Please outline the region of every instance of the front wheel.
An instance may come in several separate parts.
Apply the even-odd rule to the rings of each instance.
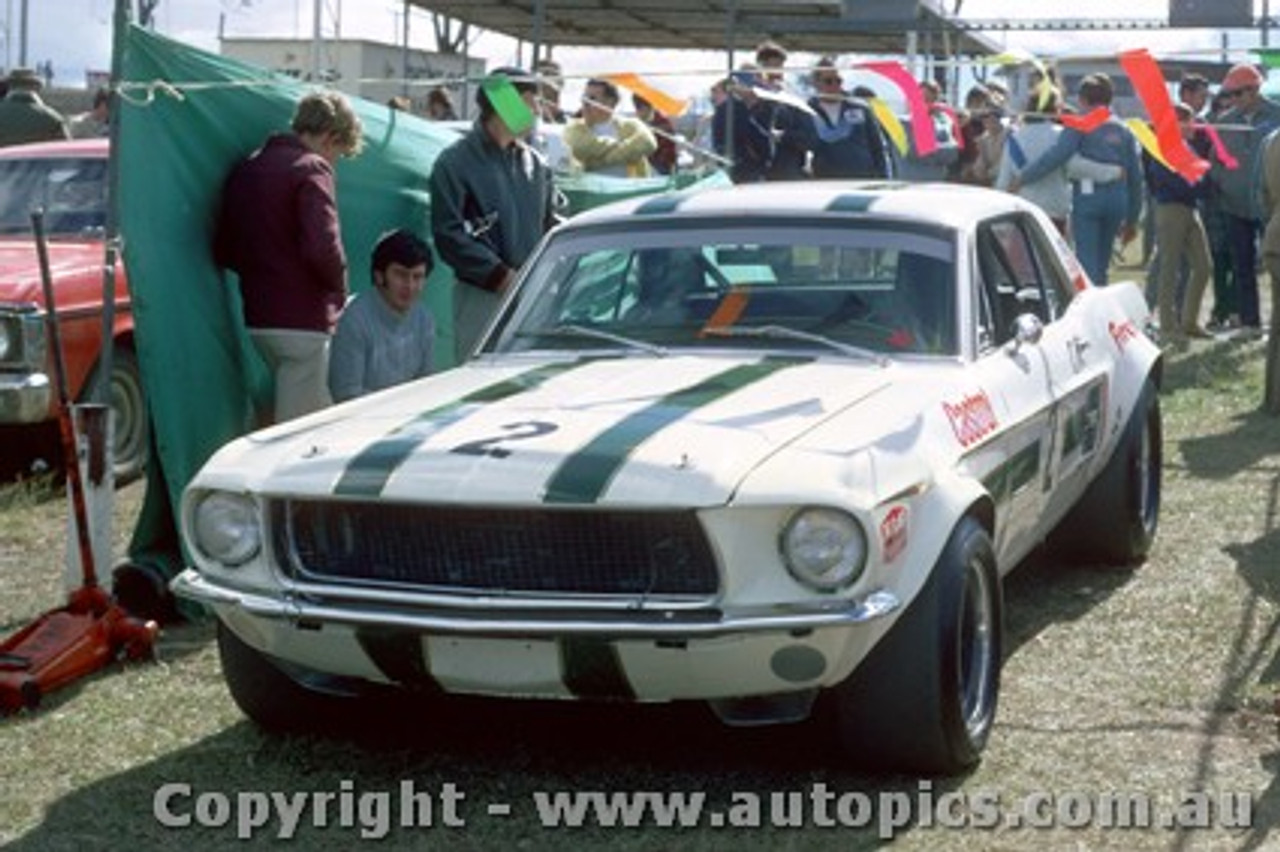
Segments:
[[[895,625],[847,680],[834,688],[835,713],[839,739],[848,755],[858,763],[884,769],[947,775],[961,772],[977,764],[995,719],[1002,659],[1002,593],[992,544],[986,529],[972,517],[958,523],[925,585]]]
[[[263,729],[275,733],[310,733],[334,726],[357,701],[354,697],[322,692],[306,687],[290,676],[271,658],[250,646],[220,621],[217,628],[217,645],[225,682],[234,701],[245,715]]]

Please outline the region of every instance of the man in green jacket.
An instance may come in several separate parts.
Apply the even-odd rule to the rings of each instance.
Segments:
[[[500,68],[488,76],[477,93],[480,116],[469,133],[439,154],[429,181],[433,238],[438,255],[452,268],[457,280],[453,290],[453,331],[457,361],[467,358],[517,272],[554,221],[552,173],[543,157],[526,142],[535,125],[534,112],[537,80],[517,68]]]
[[[7,79],[8,92],[0,104],[0,147],[35,142],[70,138],[62,116],[43,102],[38,93],[43,85],[39,76],[30,68],[15,68]]]

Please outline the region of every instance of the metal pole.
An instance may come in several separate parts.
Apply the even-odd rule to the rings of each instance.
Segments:
[[[322,36],[321,20],[323,0],[314,0],[313,9],[313,19],[312,40],[310,49],[311,71],[311,79],[313,83],[320,82],[320,44]]]
[[[546,0],[536,0],[534,10],[532,52],[530,65],[531,69],[536,69],[541,57],[543,42],[544,25],[546,14]]]
[[[101,353],[99,360],[97,385],[93,390],[93,398],[103,405],[110,406],[114,350],[114,330],[116,295],[116,267],[120,251],[119,215],[120,179],[119,173],[121,109],[123,102],[119,96],[118,86],[123,77],[123,64],[127,31],[130,20],[130,0],[116,0],[113,21],[113,44],[111,64],[111,85],[109,89],[109,144],[113,155],[107,159],[107,214],[105,227],[102,300]],[[108,445],[108,463],[114,465],[114,446]]]
[[[732,83],[726,89],[724,133],[724,156],[731,165],[736,155],[733,132],[738,118],[735,114],[737,103],[731,91]],[[731,0],[726,16],[726,44],[728,51],[729,72],[725,78],[731,81],[736,61],[736,46],[739,11],[739,0]],[[713,144],[714,148],[714,104],[713,106]]]
[[[19,50],[19,55],[18,64],[22,67],[27,67],[28,25],[28,0],[21,0],[20,7]]]
[[[1263,0],[1262,7],[1262,16],[1260,22],[1260,32],[1261,46],[1265,49],[1269,44],[1269,27],[1270,23],[1269,4],[1269,0]]]
[[[402,68],[401,72],[402,84],[402,95],[409,96],[409,51],[410,29],[410,15],[411,7],[410,0],[404,0],[402,28],[403,32],[402,53]]]

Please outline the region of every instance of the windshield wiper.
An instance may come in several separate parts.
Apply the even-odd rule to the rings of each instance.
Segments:
[[[622,335],[590,327],[569,323],[538,330],[522,330],[515,333],[520,337],[580,337],[610,342],[646,352],[663,358],[669,354],[666,348]]]
[[[886,356],[869,349],[840,341],[825,336],[775,324],[759,326],[709,326],[702,329],[702,334],[709,336],[789,339],[817,343],[845,354],[870,360],[882,367],[887,366],[890,362]]]

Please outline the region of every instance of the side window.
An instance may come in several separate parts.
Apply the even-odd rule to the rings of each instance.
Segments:
[[[1001,345],[1012,337],[1015,317],[1021,312],[1018,297],[1018,284],[1016,276],[993,229],[989,226],[979,229],[977,246],[981,296],[985,313],[990,313],[992,339],[995,345]]]
[[[1009,336],[1013,318],[1021,314],[1030,313],[1047,323],[1057,318],[1063,311],[1070,292],[1061,270],[1051,257],[1052,249],[1035,221],[1026,216],[1017,216],[992,221],[980,231],[980,260],[984,281],[989,278],[990,295],[1000,319],[998,339],[1002,341]]]
[[[1043,278],[1044,289],[1050,308],[1051,316],[1055,319],[1062,316],[1076,291],[1049,236],[1041,228],[1032,222],[1027,224],[1033,236],[1031,243],[1039,270]]]

